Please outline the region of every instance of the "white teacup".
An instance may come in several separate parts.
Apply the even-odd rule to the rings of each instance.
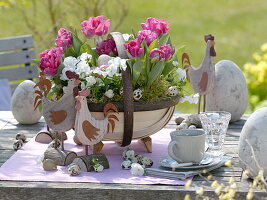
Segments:
[[[203,159],[205,150],[205,141],[206,135],[204,131],[203,130],[193,129],[185,129],[181,130],[177,130],[170,133],[171,137],[171,141],[168,146],[168,152],[170,157],[178,162],[193,162],[198,163]]]

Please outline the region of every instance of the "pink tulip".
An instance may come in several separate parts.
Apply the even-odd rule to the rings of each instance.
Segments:
[[[126,49],[130,57],[135,58],[141,57],[143,55],[144,49],[141,47],[139,42],[138,39],[134,39],[136,40],[133,40],[126,44],[124,44],[124,46]]]
[[[153,32],[149,30],[142,30],[138,32],[138,40],[140,44],[144,41],[145,41],[148,46],[156,39],[158,38],[158,37],[157,33]]]
[[[169,29],[168,24],[165,20],[161,19],[149,18],[147,18],[146,23],[142,23],[141,26],[144,30],[151,30],[153,32],[157,33],[158,37],[161,34],[167,33]]]
[[[61,28],[60,30],[59,28],[57,39],[55,40],[55,44],[59,47],[68,48],[73,44],[73,40],[72,33],[70,31],[63,28]]]
[[[163,51],[159,49],[156,48],[154,49],[150,52],[149,57],[151,59],[152,63],[156,63],[157,62],[164,59],[165,55]]]
[[[82,30],[81,30],[85,36],[90,37],[101,36],[106,35],[110,27],[110,20],[105,20],[105,17],[103,16],[98,16],[96,17],[90,17],[89,20],[83,21],[81,24]]]
[[[49,49],[45,51],[40,54],[40,68],[43,73],[47,75],[55,76],[57,73],[58,67],[61,63],[61,59],[62,60],[64,56],[64,52],[62,47],[59,47],[55,48]]]
[[[156,48],[154,49],[150,52],[149,57],[152,61],[154,63],[159,61],[160,60],[167,60],[171,59],[171,58],[174,53],[174,49],[170,46],[172,45],[166,44],[163,45],[159,47],[161,48],[159,49]]]
[[[104,54],[112,56],[113,55],[118,55],[118,54],[115,42],[112,38],[108,38],[107,40],[104,40],[100,42],[98,42],[96,46],[97,54],[100,55]]]
[[[167,44],[165,44],[161,46],[160,49],[160,50],[164,52],[164,59],[167,60],[171,59],[172,55],[174,54],[174,50],[172,46],[171,48],[171,45]]]

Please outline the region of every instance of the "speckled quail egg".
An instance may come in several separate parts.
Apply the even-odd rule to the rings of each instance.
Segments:
[[[95,173],[96,172],[100,172],[104,170],[104,169],[103,165],[99,164],[97,164],[93,166],[94,168]]]
[[[196,129],[196,126],[195,125],[191,125],[187,128],[190,129]]]
[[[188,129],[186,128],[188,128],[188,124],[183,122],[182,124],[181,122],[181,124],[177,126],[176,130]]]
[[[71,163],[68,167],[68,173],[73,176],[79,175],[81,171],[80,167],[78,167],[80,166],[74,163]]]
[[[138,163],[138,160],[136,156],[133,157],[128,159],[133,163]]]
[[[139,164],[141,164],[142,159],[144,156],[139,154],[134,157],[136,157]]]
[[[143,93],[141,89],[137,89],[133,91],[133,96],[134,100],[138,101],[139,100],[142,98],[142,93]]]
[[[134,150],[132,150],[128,148],[124,151],[123,150],[123,154],[122,154],[124,159],[127,160],[127,159],[131,159],[135,157],[135,153]]]
[[[21,149],[21,148],[23,145],[23,141],[21,140],[17,140],[13,145],[13,149],[16,151],[20,149]]]
[[[141,165],[145,166],[146,167],[151,167],[153,165],[153,161],[149,158],[144,156],[141,161]]]
[[[171,96],[177,96],[179,92],[177,88],[178,87],[172,86],[171,85],[168,89],[168,95]]]
[[[131,164],[133,163],[129,160],[124,160],[121,164],[122,169],[127,170],[131,169]]]
[[[16,140],[22,140],[23,143],[26,142],[26,136],[23,134],[18,133],[16,136]]]
[[[119,92],[120,95],[123,96],[123,88],[121,88]]]
[[[50,142],[48,146],[48,148],[55,148],[55,142],[56,144],[55,140],[54,140]],[[61,141],[59,140],[57,140],[57,147],[58,149],[61,145]]]

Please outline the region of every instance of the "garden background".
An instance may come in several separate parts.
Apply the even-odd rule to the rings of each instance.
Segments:
[[[112,21],[111,27],[112,31],[118,31],[124,33],[131,33],[132,28],[137,31],[140,29],[140,23],[145,22],[147,17],[163,18],[170,23],[170,34],[172,39],[172,43],[177,47],[186,45],[186,52],[190,55],[191,61],[194,66],[200,65],[204,52],[205,44],[203,36],[209,33],[213,34],[215,37],[217,57],[215,59],[215,63],[223,59],[233,60],[246,74],[249,86],[250,98],[250,105],[248,108],[248,112],[259,107],[267,106],[267,45],[263,45],[267,40],[266,31],[267,33],[267,1],[263,0],[189,0],[185,1],[177,0],[83,0],[76,1],[70,0],[0,0],[0,38],[5,37],[27,34],[32,34],[35,42],[35,48],[38,53],[52,46],[58,29],[61,27],[80,30],[80,22],[87,19],[91,16],[104,15]],[[178,105],[177,109],[182,112],[196,112],[196,105],[192,105],[184,103]],[[192,91],[189,85],[186,89],[185,94],[189,95]]]

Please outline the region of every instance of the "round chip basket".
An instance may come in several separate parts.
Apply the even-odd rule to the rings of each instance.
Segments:
[[[133,139],[143,139],[143,142],[148,141],[151,143],[149,136],[157,132],[163,128],[170,120],[173,114],[175,109],[175,105],[179,102],[179,96],[162,99],[151,103],[139,102],[133,102],[133,96],[132,79],[129,67],[122,72],[123,84],[123,94],[124,98],[123,103],[112,103],[117,106],[119,112],[117,116],[120,121],[116,121],[116,125],[114,131],[105,134],[103,140],[117,141],[122,146],[126,146],[130,144]],[[121,33],[117,32],[113,32],[109,34],[115,41],[118,52],[119,57],[126,59],[128,58],[126,50],[124,46],[125,42]],[[103,109],[106,103],[88,103],[89,110],[95,119],[103,119],[104,117]],[[146,146],[148,151],[151,152],[152,150],[151,148]]]

